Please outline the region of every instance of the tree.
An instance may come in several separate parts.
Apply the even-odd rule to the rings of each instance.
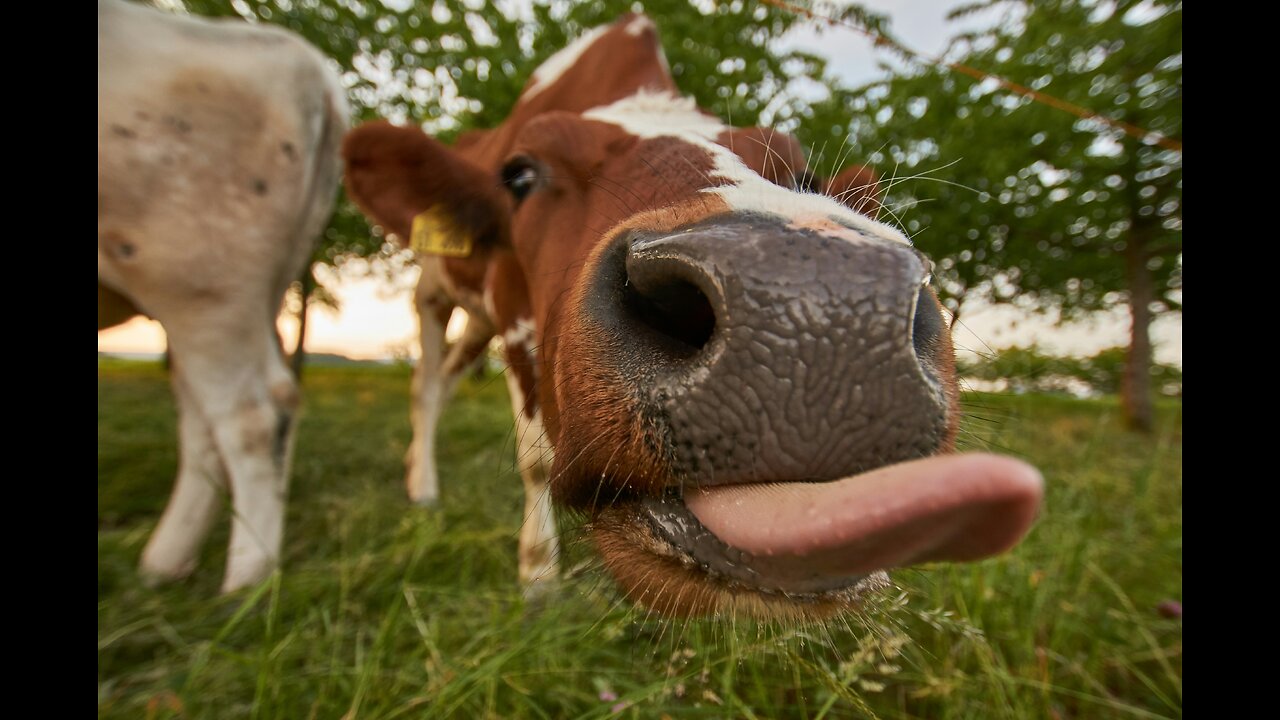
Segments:
[[[936,284],[948,308],[958,316],[968,300],[979,298],[1057,313],[1064,319],[1122,304],[1129,306],[1131,327],[1124,393],[1127,416],[1135,428],[1150,428],[1151,321],[1158,314],[1182,311],[1182,3],[1144,0],[1090,3],[1079,0],[1046,0],[1032,3],[992,0],[954,10],[952,18],[984,10],[1003,10],[1002,20],[988,30],[956,37],[946,60],[982,70],[1148,132],[1135,136],[1096,118],[1083,118],[1033,100],[991,79],[978,80],[946,65],[908,57],[904,68],[866,87],[836,93],[807,112],[801,135],[812,145],[851,134],[872,164],[891,169],[887,206],[936,264]]]

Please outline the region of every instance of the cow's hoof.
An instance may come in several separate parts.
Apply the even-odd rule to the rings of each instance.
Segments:
[[[138,570],[140,579],[144,586],[152,589],[186,579],[193,573],[196,566],[196,562],[190,562],[183,566],[171,569],[154,567],[144,564],[140,565]]]
[[[164,553],[154,553],[149,550],[143,554],[138,570],[142,582],[146,587],[154,588],[167,584],[183,580],[190,576],[196,568],[197,564],[195,559],[178,560],[156,557]]]
[[[439,508],[439,500],[438,496],[431,495],[415,498],[411,497],[410,500],[416,507],[428,510],[433,510]]]
[[[269,578],[278,569],[275,561],[268,558],[264,558],[258,561],[238,566],[229,566],[220,589],[220,593],[227,594],[255,585]]]

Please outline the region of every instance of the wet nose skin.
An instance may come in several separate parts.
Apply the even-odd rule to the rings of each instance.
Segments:
[[[933,365],[944,326],[931,297],[921,289],[926,273],[923,261],[911,247],[877,238],[832,237],[766,217],[744,216],[709,221],[669,234],[624,234],[603,258],[585,308],[595,323],[621,343],[616,363],[646,422],[664,438],[665,453],[678,477],[704,485],[785,480],[822,481],[937,452],[947,433],[948,399]]]

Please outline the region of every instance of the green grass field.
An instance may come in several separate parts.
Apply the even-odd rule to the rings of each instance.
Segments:
[[[1162,406],[1157,432],[1148,438],[1123,431],[1114,402],[983,395],[969,397],[965,446],[1014,453],[1042,467],[1049,487],[1044,515],[1028,540],[1009,556],[967,567],[941,566],[895,573],[897,586],[859,614],[823,627],[660,621],[622,606],[567,522],[571,575],[555,595],[536,605],[523,603],[516,585],[516,539],[523,503],[502,379],[465,383],[447,412],[440,442],[443,506],[433,513],[409,508],[402,491],[402,456],[409,441],[406,368],[309,368],[304,384],[306,401],[295,457],[283,572],[255,590],[217,596],[228,531],[225,523],[211,536],[200,568],[188,582],[152,591],[139,584],[135,564],[169,492],[176,465],[174,409],[164,372],[157,365],[98,360],[98,715],[123,718],[577,718],[1153,718],[1182,716],[1182,625],[1155,612],[1160,600],[1182,598],[1182,404]]]

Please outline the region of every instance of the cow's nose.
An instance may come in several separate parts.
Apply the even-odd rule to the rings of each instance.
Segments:
[[[646,420],[666,441],[666,452],[679,476],[704,485],[785,480],[831,480],[878,466],[936,453],[946,437],[949,401],[938,376],[945,326],[933,294],[922,285],[928,273],[919,254],[907,245],[852,232],[817,231],[758,216],[734,216],[660,234],[634,231],[620,238],[603,259],[584,308],[610,336],[607,344],[619,350],[613,358]]]

